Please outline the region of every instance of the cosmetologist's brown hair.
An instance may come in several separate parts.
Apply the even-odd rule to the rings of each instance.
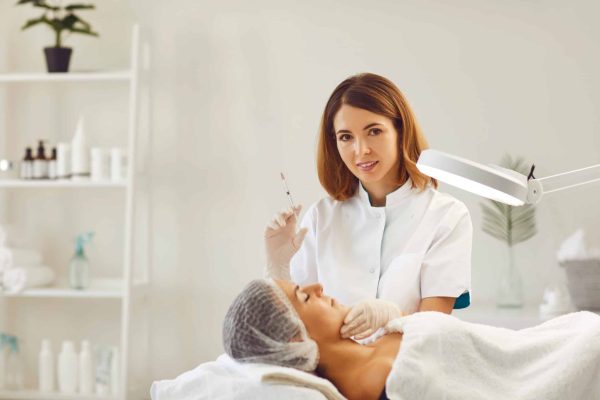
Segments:
[[[437,189],[437,181],[422,173],[416,168],[416,163],[421,152],[427,148],[428,144],[418,124],[410,106],[401,92],[394,83],[387,79],[378,75],[370,73],[363,73],[348,78],[337,86],[330,97],[325,107],[321,121],[317,154],[317,167],[319,179],[324,189],[335,199],[341,201],[347,200],[353,196],[358,186],[358,180],[347,168],[339,155],[333,123],[334,118],[341,106],[345,104],[353,107],[364,109],[391,119],[398,133],[398,151],[400,158],[400,179],[399,184],[406,182],[409,176],[412,181],[412,187],[422,190],[430,183]]]

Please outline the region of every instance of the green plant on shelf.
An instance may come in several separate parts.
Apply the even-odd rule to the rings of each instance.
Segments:
[[[54,47],[58,48],[62,47],[63,39],[62,35],[66,32],[71,33],[75,33],[93,36],[99,36],[99,33],[93,31],[91,25],[75,14],[75,11],[96,9],[94,4],[74,4],[64,5],[62,1],[30,0],[20,0],[16,5],[23,5],[30,4],[34,7],[44,9],[43,13],[40,17],[28,20],[20,29],[25,30],[40,24],[44,24],[50,27],[55,33],[55,43]]]

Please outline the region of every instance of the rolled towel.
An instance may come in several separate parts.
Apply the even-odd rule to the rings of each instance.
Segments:
[[[17,266],[25,267],[26,266],[36,266],[42,264],[42,258],[40,253],[36,250],[16,248],[0,247],[0,270],[5,270]]]
[[[0,225],[0,247],[8,246],[7,245],[7,229],[6,225]]]
[[[16,267],[4,271],[2,281],[5,292],[10,293],[17,293],[29,288],[45,286],[51,284],[55,278],[55,272],[48,266],[38,266]]]
[[[0,247],[21,247],[27,245],[27,236],[21,226],[13,224],[0,224]]]

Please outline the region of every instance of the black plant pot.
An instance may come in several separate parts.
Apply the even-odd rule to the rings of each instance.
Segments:
[[[48,72],[52,73],[57,72],[68,72],[70,59],[72,52],[72,48],[62,47],[45,47],[44,50]]]

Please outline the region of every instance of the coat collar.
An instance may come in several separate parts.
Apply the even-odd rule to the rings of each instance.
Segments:
[[[386,208],[392,207],[401,203],[408,197],[410,196],[413,190],[412,187],[412,180],[409,178],[403,185],[394,191],[390,193],[386,196]],[[368,192],[364,188],[361,181],[359,183],[357,193],[357,197],[359,198],[360,202],[369,207],[373,207],[370,202]]]

